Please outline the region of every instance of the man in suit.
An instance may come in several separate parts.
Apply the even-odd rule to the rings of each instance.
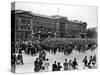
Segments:
[[[52,71],[57,71],[57,67],[56,60],[52,66]]]

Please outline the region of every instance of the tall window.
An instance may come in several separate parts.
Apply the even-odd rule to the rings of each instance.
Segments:
[[[60,26],[59,27],[61,32],[64,32],[65,30],[65,22],[60,22]]]
[[[63,38],[65,34],[65,22],[60,22],[59,31],[60,29],[60,37],[62,37]]]

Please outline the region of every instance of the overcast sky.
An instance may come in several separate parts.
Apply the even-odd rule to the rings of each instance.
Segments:
[[[16,2],[15,7],[15,9],[19,9],[28,11],[32,11],[34,13],[45,15],[50,16],[54,15],[58,15],[68,17],[69,20],[77,20],[85,22],[87,22],[88,26],[87,24],[87,28],[92,27],[97,27],[97,15],[98,17],[97,12],[97,7],[91,6],[93,7],[87,6],[83,6],[69,5],[65,4],[67,5],[63,4],[65,5],[57,4],[47,4],[37,3],[33,3],[27,2],[29,3],[25,2]]]

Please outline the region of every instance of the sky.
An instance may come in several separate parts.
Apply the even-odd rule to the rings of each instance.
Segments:
[[[97,11],[98,11],[97,7],[93,6],[81,6],[75,5],[61,4],[53,4],[39,3],[35,3],[31,2],[33,3],[29,2],[16,2],[15,5],[15,9],[18,10],[16,9],[20,10],[18,9],[22,10],[31,11],[34,13],[48,16],[58,15],[66,17],[68,17],[69,20],[76,20],[80,21],[87,22],[87,28],[93,27],[97,27],[98,22],[97,19],[98,21],[98,17],[97,13],[98,15]]]

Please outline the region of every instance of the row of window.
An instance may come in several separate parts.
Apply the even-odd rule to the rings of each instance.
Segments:
[[[31,36],[29,32],[16,32],[16,40],[24,40],[25,41],[31,38]]]
[[[30,29],[30,25],[20,25],[22,24],[16,26],[16,27],[18,31],[29,31]]]
[[[54,22],[54,20],[45,18],[39,17],[33,17],[33,21],[34,20],[45,22]]]
[[[21,19],[21,23],[24,25],[30,24],[31,23],[31,19],[25,18],[19,18]]]
[[[36,26],[40,26],[49,27],[53,27],[55,25],[53,23],[45,22],[37,21],[33,21],[33,25]]]
[[[41,27],[41,31],[46,33],[49,32],[55,32],[56,29],[55,28],[51,28],[43,27],[42,29]],[[38,27],[34,26],[33,29],[33,31],[37,33],[38,31],[39,33],[40,29],[40,27]]]
[[[80,28],[83,27],[76,24],[72,25],[68,25],[68,28],[78,29],[82,29]]]

